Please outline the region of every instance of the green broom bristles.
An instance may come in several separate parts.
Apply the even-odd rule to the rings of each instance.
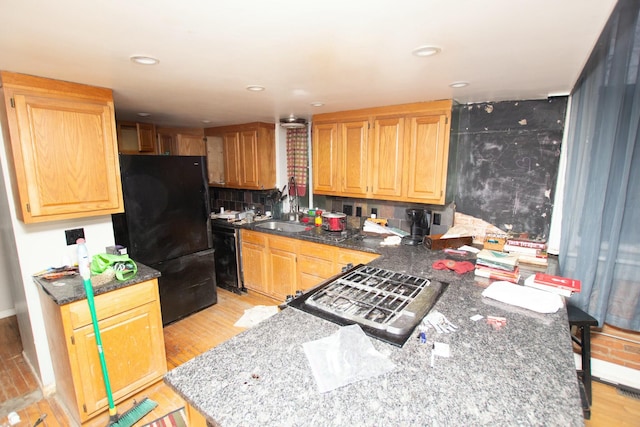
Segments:
[[[109,424],[109,427],[132,427],[132,426],[159,405],[157,403],[145,397],[140,403],[136,404],[130,409],[125,412],[121,415],[116,415],[112,418],[117,418],[114,420],[112,419]]]

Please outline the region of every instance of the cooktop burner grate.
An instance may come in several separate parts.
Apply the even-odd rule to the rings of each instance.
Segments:
[[[435,303],[447,284],[424,278],[369,266],[360,265],[289,303],[290,305],[340,324],[358,323],[368,335],[402,346],[412,331]]]

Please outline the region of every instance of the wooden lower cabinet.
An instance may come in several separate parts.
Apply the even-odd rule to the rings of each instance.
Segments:
[[[137,393],[163,377],[167,370],[157,279],[147,281],[96,296],[95,303],[102,341],[112,392],[116,404]],[[74,421],[80,424],[109,409],[97,350],[95,336],[87,301],[85,299],[61,306],[57,305],[44,291],[40,290],[44,316],[56,382],[56,395]]]
[[[270,291],[270,295],[279,300],[285,301],[288,295],[293,295],[296,289],[297,271],[297,247],[301,241],[292,239],[275,236],[269,236],[268,260],[268,264]]]
[[[267,280],[268,275],[267,272],[267,247],[268,235],[260,233],[242,230],[241,237],[242,272],[243,272],[244,286],[249,289],[264,294],[269,294],[270,290]]]
[[[299,290],[304,291],[341,272],[342,268],[350,264],[368,263],[380,255],[354,250],[345,249],[335,246],[310,242],[303,240],[278,236],[249,230],[241,230],[241,241],[242,265],[244,281],[244,286],[251,290],[261,293],[282,301]]]

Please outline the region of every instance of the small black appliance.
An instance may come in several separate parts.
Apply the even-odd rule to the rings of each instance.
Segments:
[[[408,208],[406,211],[407,217],[411,223],[410,230],[410,235],[403,237],[402,243],[406,245],[418,245],[422,244],[425,235],[429,234],[431,214],[430,210],[418,208]]]

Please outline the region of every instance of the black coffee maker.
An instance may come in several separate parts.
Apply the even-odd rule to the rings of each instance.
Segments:
[[[425,235],[429,235],[431,216],[431,211],[426,209],[414,208],[408,208],[406,211],[407,217],[411,223],[410,230],[410,235],[406,236],[402,238],[402,243],[406,245],[418,245],[422,244]]]

